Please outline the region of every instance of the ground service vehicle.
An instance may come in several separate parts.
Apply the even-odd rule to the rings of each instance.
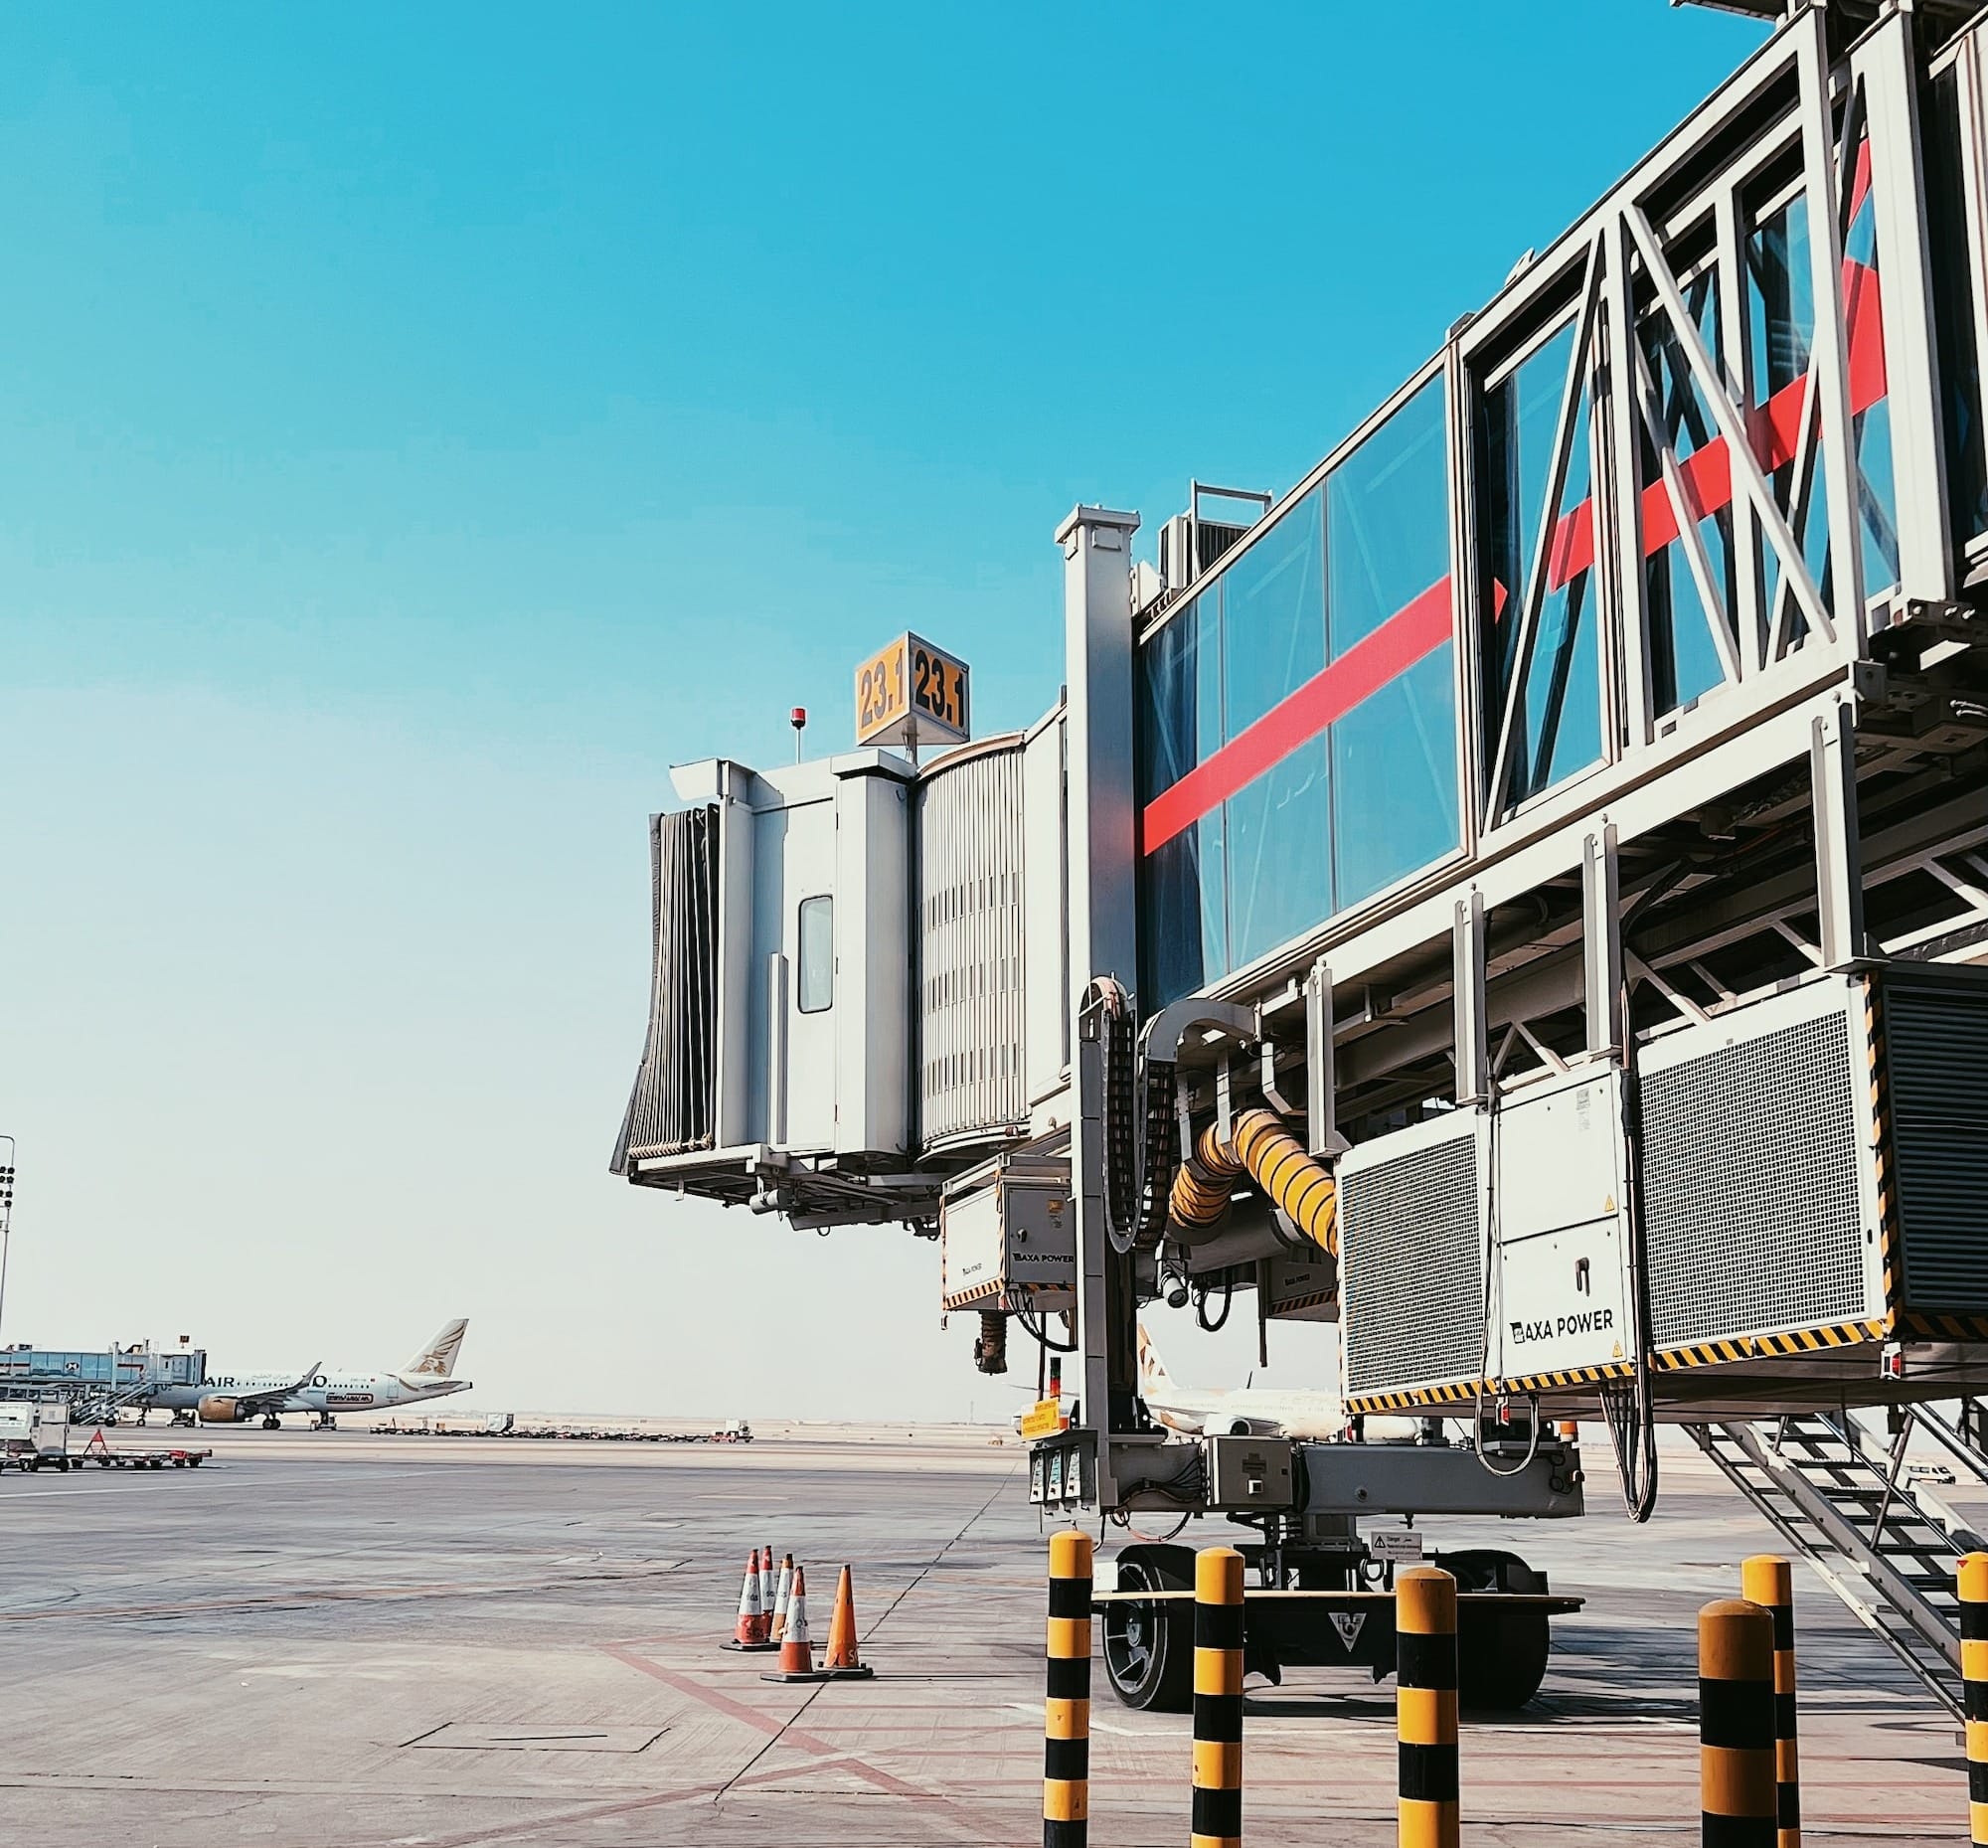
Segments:
[[[0,1466],[10,1463],[21,1469],[39,1470],[47,1465],[66,1472],[72,1466],[69,1454],[70,1418],[68,1405],[59,1401],[0,1401]]]
[[[1032,1494],[1047,1509],[1246,1521],[1262,1591],[1318,1593],[1247,1602],[1249,1657],[1260,1667],[1374,1648],[1340,1625],[1390,1574],[1379,1517],[1578,1515],[1584,1472],[1564,1421],[1599,1422],[1635,1518],[1656,1505],[1658,1422],[1729,1430],[1883,1416],[1988,1391],[1988,28],[1972,6],[1776,5],[1761,48],[1579,221],[1459,321],[1397,392],[1274,501],[1195,486],[1149,562],[1133,561],[1138,514],[1080,504],[1055,530],[1065,567],[1064,695],[1035,725],[926,759],[879,748],[766,770],[720,758],[673,772],[680,807],[651,819],[656,953],[650,1031],[613,1164],[627,1179],[821,1228],[897,1220],[941,1243],[943,1311],[977,1316],[979,1365],[1002,1370],[1013,1336],[1069,1354],[1072,1400],[1033,1428]],[[1338,1323],[1347,1428],[1339,1440],[1165,1430],[1140,1399],[1136,1314],[1153,1298]],[[1134,1703],[1178,1692],[1177,1553],[1133,1546],[1104,1604],[1106,1670]],[[1545,1658],[1546,1587],[1513,1555],[1455,1559],[1515,1663]],[[1901,1578],[1911,1627],[1958,1666],[1958,1627]],[[1763,1441],[1728,1469],[1787,1470],[1791,1453]],[[1527,1699],[1539,1676],[1512,1666],[1492,1698]],[[1095,352],[1072,376],[1114,377]]]

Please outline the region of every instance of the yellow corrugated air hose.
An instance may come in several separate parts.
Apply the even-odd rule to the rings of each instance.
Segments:
[[[1213,1125],[1203,1132],[1193,1156],[1178,1169],[1170,1195],[1169,1214],[1174,1224],[1192,1233],[1209,1231],[1228,1208],[1231,1182],[1244,1170],[1307,1239],[1328,1253],[1337,1256],[1336,1185],[1330,1172],[1305,1150],[1274,1113],[1261,1107],[1240,1112],[1233,1121],[1233,1146],[1222,1144]]]
[[[1214,1125],[1208,1126],[1199,1138],[1195,1151],[1177,1170],[1169,1195],[1169,1217],[1172,1223],[1192,1235],[1209,1231],[1222,1219],[1229,1207],[1233,1183],[1242,1170],[1242,1161],[1221,1141]]]

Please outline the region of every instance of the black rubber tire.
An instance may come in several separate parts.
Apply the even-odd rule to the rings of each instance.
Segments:
[[[1193,1698],[1193,1603],[1189,1600],[1173,1599],[1149,1603],[1113,1601],[1102,1606],[1100,1626],[1106,1679],[1120,1703],[1136,1710],[1169,1713],[1190,1712]],[[1137,1545],[1121,1549],[1116,1560],[1119,1590],[1181,1591],[1193,1589],[1194,1549],[1156,1545]]]
[[[1503,1610],[1476,1604],[1459,1613],[1459,1704],[1463,1709],[1487,1712],[1514,1712],[1526,1706],[1538,1694],[1545,1677],[1551,1650],[1551,1624],[1546,1610],[1535,1608]]]

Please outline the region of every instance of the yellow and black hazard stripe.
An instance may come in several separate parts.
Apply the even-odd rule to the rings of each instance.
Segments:
[[[1742,1599],[1726,1599],[1705,1605],[1699,1615],[1699,1673],[1703,1843],[1721,1848],[1775,1848],[1778,1834],[1774,1679],[1774,1630],[1769,1611]]]
[[[1089,1536],[1073,1528],[1051,1535],[1045,1720],[1045,1768],[1043,1812],[1044,1848],[1084,1848],[1087,1838],[1088,1756],[1093,1545]]]
[[[1219,1547],[1202,1550],[1196,1558],[1193,1693],[1193,1745],[1190,1837],[1192,1848],[1242,1848],[1242,1696],[1244,1636],[1243,1558],[1235,1548]]]
[[[976,1303],[991,1302],[1000,1295],[1001,1286],[997,1279],[964,1290],[941,1295],[941,1309],[950,1313]]]
[[[1988,1555],[1973,1552],[1960,1561],[1956,1582],[1960,1622],[1966,1757],[1969,1780],[1970,1840],[1974,1848],[1988,1848]]]
[[[1797,1684],[1794,1647],[1794,1616],[1791,1563],[1780,1556],[1756,1555],[1742,1561],[1742,1597],[1768,1611],[1773,1623],[1773,1658],[1777,1848],[1801,1848],[1798,1754]]]
[[[1398,1714],[1398,1840],[1403,1848],[1456,1848],[1459,1839],[1458,1669],[1456,1583],[1450,1573],[1420,1566],[1400,1572],[1396,1580]]]
[[[1880,1342],[1887,1338],[1890,1320],[1882,1318],[1868,1318],[1773,1334],[1743,1335],[1680,1346],[1660,1351],[1652,1359],[1658,1371],[1675,1371],[1765,1358],[1799,1355]]]
[[[1434,1405],[1458,1404],[1474,1400],[1480,1390],[1476,1382],[1459,1382],[1401,1391],[1372,1393],[1352,1396],[1346,1401],[1348,1412],[1358,1415],[1371,1415],[1414,1410]]]
[[[1575,1391],[1632,1375],[1632,1364],[1625,1360],[1596,1367],[1564,1370],[1506,1379],[1463,1380],[1393,1392],[1372,1393],[1348,1398],[1348,1412],[1359,1415],[1376,1415],[1474,1402],[1481,1396],[1519,1395],[1534,1396],[1554,1391]]]
[[[1486,1382],[1486,1391],[1491,1393],[1536,1395],[1552,1391],[1574,1389],[1630,1377],[1634,1369],[1627,1360],[1601,1366],[1555,1371]]]
[[[1910,1311],[1901,1313],[1893,1318],[1891,1331],[1896,1337],[1954,1342],[1988,1342],[1988,1318]]]
[[[1888,1311],[1895,1317],[1903,1301],[1904,1281],[1897,1193],[1886,1032],[1880,983],[1868,975],[1863,980],[1872,1135],[1876,1170],[1883,1294]]]
[[[1335,1302],[1338,1298],[1338,1291],[1330,1289],[1312,1292],[1288,1299],[1273,1300],[1270,1311],[1273,1316],[1290,1313],[1295,1310]]]

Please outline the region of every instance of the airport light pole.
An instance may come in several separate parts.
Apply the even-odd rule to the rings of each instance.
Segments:
[[[11,1215],[14,1187],[16,1152],[15,1137],[0,1133],[0,1144],[4,1144],[4,1161],[0,1161],[0,1328],[4,1328],[4,1310],[8,1256],[11,1240]]]

